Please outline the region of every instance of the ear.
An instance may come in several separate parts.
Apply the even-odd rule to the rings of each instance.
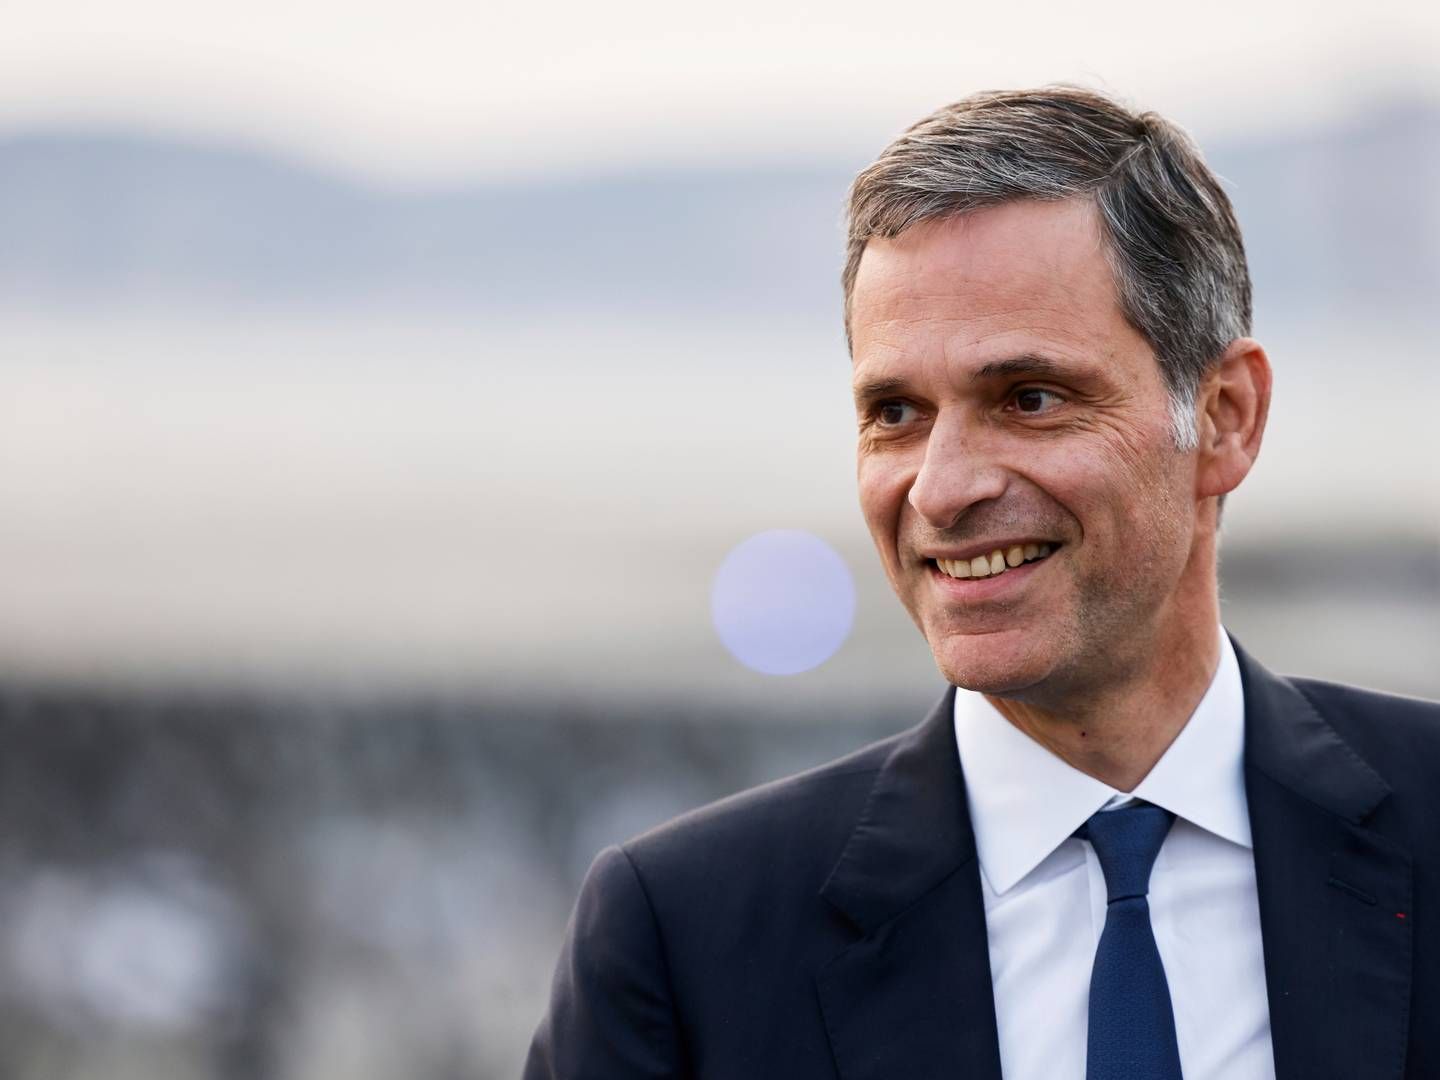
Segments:
[[[1252,338],[1239,338],[1232,342],[1201,386],[1197,408],[1199,440],[1196,478],[1198,498],[1222,496],[1239,486],[1248,474],[1259,452],[1268,415],[1271,395],[1272,371],[1264,348]]]

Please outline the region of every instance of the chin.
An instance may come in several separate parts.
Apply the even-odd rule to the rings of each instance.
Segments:
[[[1043,682],[1050,673],[1051,666],[1031,637],[1013,631],[985,634],[950,635],[931,643],[932,653],[942,675],[952,684],[965,689],[998,696],[1018,697]]]

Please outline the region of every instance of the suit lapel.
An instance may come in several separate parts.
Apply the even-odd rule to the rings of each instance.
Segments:
[[[820,971],[816,983],[837,1068],[843,1080],[926,1080],[1000,1080],[1000,1065],[984,912],[977,858],[954,738],[952,689],[923,724],[902,738],[877,776],[868,804],[821,893],[853,926],[861,937]]]
[[[1344,741],[1292,684],[1269,673],[1238,648],[1246,701],[1246,787],[1252,828],[1272,1038],[1278,1080],[1392,1080],[1403,1075],[1411,976],[1411,861],[1405,848],[1375,829],[1375,812],[1390,795],[1389,787]]]

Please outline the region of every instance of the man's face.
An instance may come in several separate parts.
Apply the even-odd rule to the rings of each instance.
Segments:
[[[852,297],[853,378],[859,427],[858,478],[862,509],[892,585],[928,641],[942,672],[953,684],[1035,702],[1117,680],[1187,617],[1186,596],[1197,574],[1190,563],[1197,511],[1194,457],[1173,448],[1166,390],[1151,348],[1121,313],[1095,209],[1087,200],[1022,201],[911,228],[894,240],[871,240],[861,262]]]

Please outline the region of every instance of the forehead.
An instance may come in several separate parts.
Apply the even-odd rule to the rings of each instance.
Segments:
[[[1089,200],[1017,201],[954,217],[921,223],[892,239],[872,239],[861,258],[852,296],[851,332],[857,367],[900,355],[913,359],[929,356],[987,362],[1004,352],[1079,355],[1092,359],[1144,341],[1125,319],[1117,298],[1098,213]]]

